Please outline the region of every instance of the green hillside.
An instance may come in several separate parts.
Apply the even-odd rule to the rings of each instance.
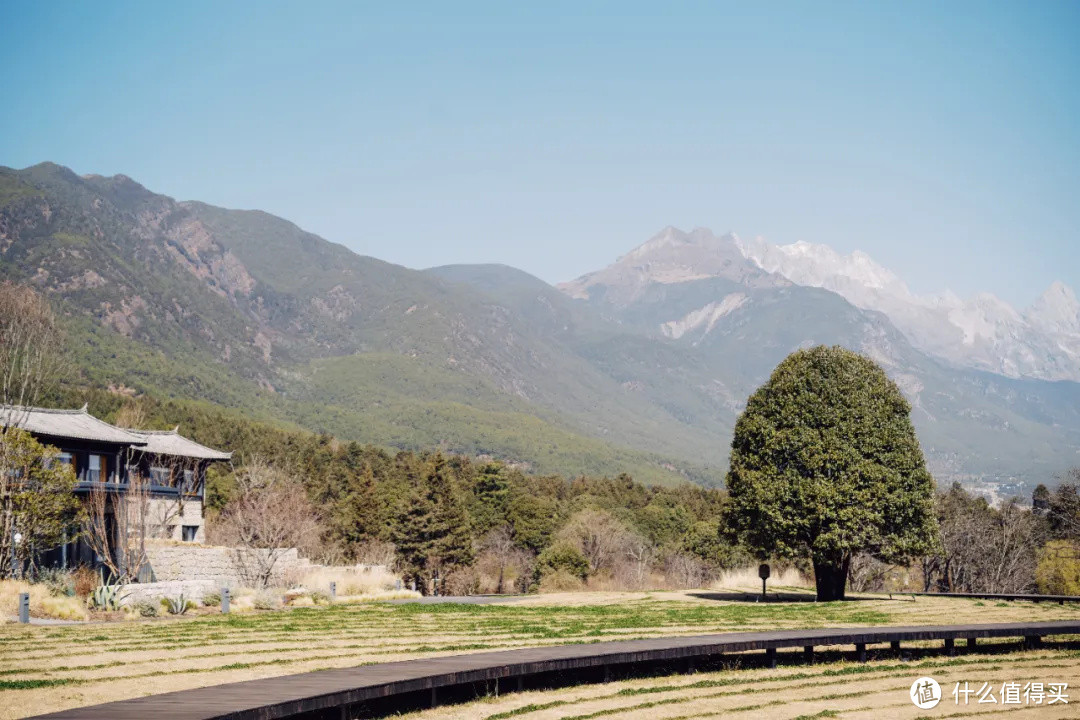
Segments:
[[[477,290],[352,253],[266,213],[222,210],[197,203],[179,203],[151,193],[127,178],[78,177],[58,165],[41,165],[24,171],[0,170],[1,216],[18,231],[3,251],[0,277],[33,284],[50,295],[63,315],[77,382],[167,398],[204,400],[260,418],[390,447],[418,449],[440,446],[452,451],[491,455],[543,473],[630,473],[648,482],[719,482],[722,473],[699,462],[665,411],[619,391],[617,383]]]

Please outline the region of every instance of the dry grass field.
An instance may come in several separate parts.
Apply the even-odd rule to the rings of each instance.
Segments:
[[[759,603],[703,598],[687,592],[546,594],[497,605],[371,603],[287,610],[260,614],[187,617],[76,626],[0,626],[0,717],[11,718],[112,700],[235,681],[329,668],[536,645],[757,629],[1073,619],[1080,617],[1080,606],[920,598],[876,598],[846,603]],[[512,711],[532,719],[605,716],[625,701],[654,702],[691,692],[701,703],[674,710],[679,703],[665,703],[628,710],[626,717],[696,717],[710,708],[761,706],[754,716],[796,717],[815,714],[829,700],[813,699],[834,692],[819,680],[792,677],[809,672],[826,673],[844,666],[780,667],[777,671],[743,670],[531,693],[474,706],[439,709],[431,717],[483,717]],[[1059,676],[1047,679],[1076,680],[1080,661],[1071,651],[982,656],[962,660],[928,657],[918,662],[986,663],[974,666],[987,677],[972,675],[973,681],[1041,666]],[[876,692],[888,693],[891,705],[907,701],[893,686],[910,685],[915,665],[897,667],[897,660],[858,667],[835,682],[866,682],[867,699]],[[749,682],[745,690],[775,678],[784,693],[773,697],[723,695],[728,684]],[[537,702],[561,702],[535,714],[526,714],[520,707]],[[870,701],[846,704],[853,716]],[[880,674],[862,675],[860,668],[881,668]],[[576,706],[591,697],[602,705]],[[949,674],[962,665],[947,665]]]

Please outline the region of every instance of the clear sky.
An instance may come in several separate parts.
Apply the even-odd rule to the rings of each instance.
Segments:
[[[504,262],[556,283],[603,266],[668,224],[763,236],[775,243],[824,242],[845,253],[860,248],[900,274],[916,292],[988,290],[1024,306],[1057,278],[1080,290],[1080,2],[632,3],[487,3],[58,3],[0,0],[0,164],[21,167],[50,159],[82,173],[128,174],[154,191],[230,207],[264,209],[365,254],[415,267],[460,262]]]

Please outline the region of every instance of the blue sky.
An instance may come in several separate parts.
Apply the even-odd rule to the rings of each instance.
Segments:
[[[1057,278],[1080,290],[1080,3],[559,3],[150,3],[46,3],[1,1],[0,8],[0,164],[19,167],[50,159],[83,173],[128,174],[155,191],[230,207],[265,209],[357,251],[413,267],[459,262],[504,262],[556,283],[605,265],[667,224],[764,236],[772,242],[825,242],[844,252],[860,248],[900,274],[916,292],[989,290],[1024,306]]]

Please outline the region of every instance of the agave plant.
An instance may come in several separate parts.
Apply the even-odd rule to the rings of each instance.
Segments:
[[[91,606],[97,610],[110,611],[115,611],[119,610],[123,602],[130,594],[122,592],[123,586],[116,584],[111,585],[107,584],[101,584],[95,589],[90,597]]]
[[[164,598],[164,603],[169,614],[176,615],[181,615],[186,613],[195,604],[190,599],[185,597],[183,593],[171,598],[168,597]]]

